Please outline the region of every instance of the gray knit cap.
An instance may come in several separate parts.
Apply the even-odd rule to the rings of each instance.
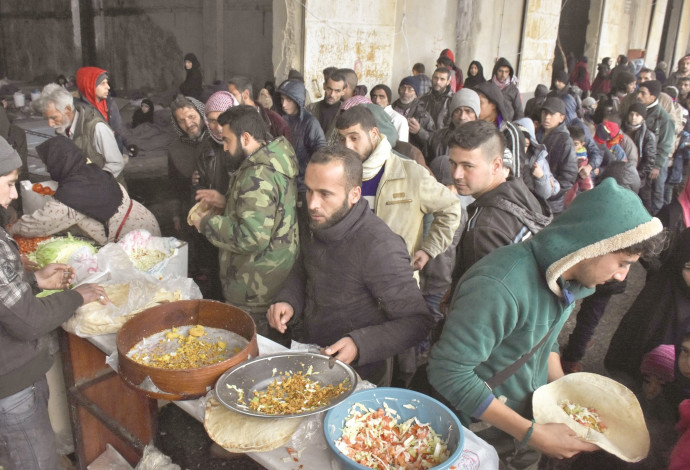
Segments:
[[[22,162],[18,154],[15,149],[11,147],[9,143],[4,138],[0,137],[0,176],[5,175],[17,169],[22,167]]]
[[[458,108],[462,106],[471,108],[475,113],[477,119],[480,114],[480,102],[479,95],[473,90],[466,88],[462,88],[452,96],[450,107],[450,111],[451,115]]]

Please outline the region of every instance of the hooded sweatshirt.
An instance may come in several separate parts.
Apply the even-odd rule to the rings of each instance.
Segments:
[[[492,73],[492,82],[501,88],[501,90],[512,110],[513,116],[505,116],[509,120],[514,120],[522,118],[524,116],[522,103],[519,88],[513,83],[514,73],[514,69],[508,60],[504,58],[499,58],[495,64]],[[509,67],[509,77],[506,82],[499,84],[496,74],[499,67]]]
[[[304,184],[304,176],[308,162],[314,152],[327,145],[326,139],[323,131],[317,119],[305,109],[306,90],[303,82],[295,79],[283,81],[277,90],[278,94],[284,95],[296,102],[299,108],[297,114],[293,115],[289,115],[281,110],[281,115],[290,128],[291,133],[290,140],[295,152],[299,166],[298,189],[301,193],[307,190]]]
[[[650,216],[635,193],[616,184],[613,179],[608,178],[595,188],[579,195],[564,213],[547,227],[526,242],[499,248],[475,264],[465,273],[453,295],[450,311],[440,339],[432,351],[428,371],[431,385],[459,411],[466,426],[471,416],[480,417],[495,397],[506,396],[508,406],[524,416],[531,393],[547,382],[548,356],[558,348],[557,337],[577,300],[592,294],[594,290],[573,280],[565,281],[561,275],[580,261],[597,257],[634,245],[661,232],[662,226],[659,220]],[[484,382],[512,364],[539,344],[544,337],[548,338],[520,369],[491,391]]]
[[[96,98],[95,91],[97,85],[98,79],[101,75],[107,74],[106,70],[96,67],[81,67],[76,74],[76,78],[77,86],[83,99],[99,110],[106,122],[109,122],[109,112],[107,102],[106,100],[99,100]]]

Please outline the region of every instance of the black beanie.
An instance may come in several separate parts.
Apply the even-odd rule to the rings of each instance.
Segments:
[[[632,111],[633,111],[637,113],[646,119],[647,111],[647,107],[643,104],[639,102],[634,102],[636,103],[632,104],[628,110],[628,114]]]
[[[648,89],[650,94],[658,98],[661,92],[661,83],[657,80],[650,80],[645,82],[644,82],[639,85],[640,87],[644,87]]]
[[[564,70],[560,70],[560,71],[556,73],[554,79],[562,83],[567,84],[569,83],[569,78],[568,73]]]

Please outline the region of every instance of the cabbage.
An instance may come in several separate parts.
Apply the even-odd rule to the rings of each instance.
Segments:
[[[63,290],[61,289],[55,290],[51,290],[45,289],[47,290],[43,290],[34,297],[39,298],[43,298],[51,295],[56,293],[63,292]]]
[[[48,240],[39,244],[32,257],[35,262],[41,267],[45,266],[52,263],[67,263],[74,252],[81,249],[86,249],[91,254],[96,254],[96,248],[89,242],[73,238],[70,233],[67,237],[59,237]]]

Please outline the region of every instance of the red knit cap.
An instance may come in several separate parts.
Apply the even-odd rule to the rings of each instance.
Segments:
[[[675,349],[673,345],[660,345],[644,355],[640,366],[640,370],[642,374],[656,377],[665,383],[672,382],[675,378],[675,374],[674,370],[675,364]]]

